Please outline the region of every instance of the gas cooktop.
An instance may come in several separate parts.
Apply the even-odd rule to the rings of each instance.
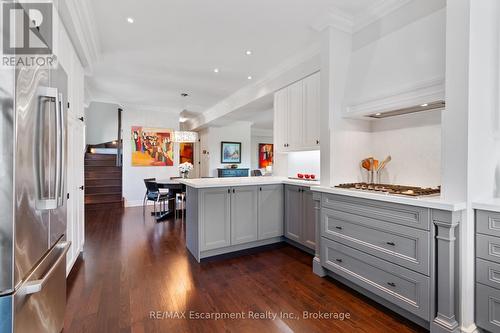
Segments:
[[[356,183],[348,183],[346,184],[342,184],[335,186],[337,188],[376,192],[379,192],[394,195],[400,195],[414,197],[440,195],[440,187],[436,188],[425,188],[399,185],[383,184]]]

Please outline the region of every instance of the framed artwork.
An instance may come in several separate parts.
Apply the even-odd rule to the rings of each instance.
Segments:
[[[273,164],[273,159],[274,155],[273,148],[273,144],[266,144],[260,143],[259,146],[259,168],[265,168],[268,166],[272,166]]]
[[[241,142],[221,142],[221,163],[233,164],[237,164],[241,163]]]
[[[173,142],[172,141],[173,130],[167,129],[147,128],[139,126],[132,126],[131,131],[132,157],[131,161],[133,166],[174,166]]]
[[[180,143],[179,146],[180,164],[187,162],[193,164],[194,166],[194,143]]]

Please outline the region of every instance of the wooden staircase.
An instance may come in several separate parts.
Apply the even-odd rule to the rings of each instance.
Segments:
[[[85,158],[85,207],[87,210],[123,208],[122,183],[122,167],[116,166],[116,161],[117,155],[111,154],[104,154],[86,153]]]

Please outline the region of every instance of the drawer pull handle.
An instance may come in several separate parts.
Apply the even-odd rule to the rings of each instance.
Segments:
[[[344,261],[341,259],[336,259],[337,262],[341,263]]]
[[[387,245],[393,246],[397,245],[393,242],[386,242]]]
[[[387,284],[392,287],[396,287],[396,284],[392,282],[388,282]]]
[[[341,230],[344,228],[340,226],[336,226],[336,229]]]

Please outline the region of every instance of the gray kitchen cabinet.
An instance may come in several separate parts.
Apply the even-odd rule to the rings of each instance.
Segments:
[[[215,188],[211,189],[204,189],[200,191],[200,213],[199,211],[201,240],[200,248],[202,251],[220,248],[231,244],[231,196],[229,188]]]
[[[476,296],[476,324],[478,327],[491,332],[500,332],[500,213],[494,212],[477,210],[475,213],[476,221]]]
[[[313,195],[312,191],[308,188],[302,188],[305,190],[302,192],[303,198],[303,204],[302,237],[302,241],[304,245],[314,250],[316,246],[316,236],[315,213]]]
[[[314,203],[312,197],[312,193],[309,188],[300,186],[286,185],[285,188],[285,237],[312,249],[315,249],[315,239],[316,237]]]
[[[359,215],[357,211],[347,212],[323,207],[321,214],[322,225],[321,232],[321,236],[343,244],[366,252],[370,254],[424,274],[428,275],[430,271],[430,233],[426,231],[368,217]]]
[[[284,200],[283,185],[279,184],[280,185],[267,185],[259,187],[258,200],[258,239],[261,240],[276,237],[283,236],[284,208]]]
[[[328,239],[323,239],[321,245],[321,256],[322,264],[331,271],[353,282],[379,296],[420,317],[425,320],[429,320],[429,310],[430,304],[429,299],[430,285],[430,281],[429,277],[384,260],[378,258],[366,253],[350,247]]]
[[[480,328],[484,329],[490,332],[500,332],[500,290],[478,283],[476,286],[476,325]]]
[[[254,186],[243,186],[241,187],[235,187],[231,189],[231,245],[235,245],[258,240],[258,187]]]
[[[285,237],[300,243],[301,235],[301,226],[302,204],[302,188],[298,186],[294,186],[286,185],[285,188]]]

